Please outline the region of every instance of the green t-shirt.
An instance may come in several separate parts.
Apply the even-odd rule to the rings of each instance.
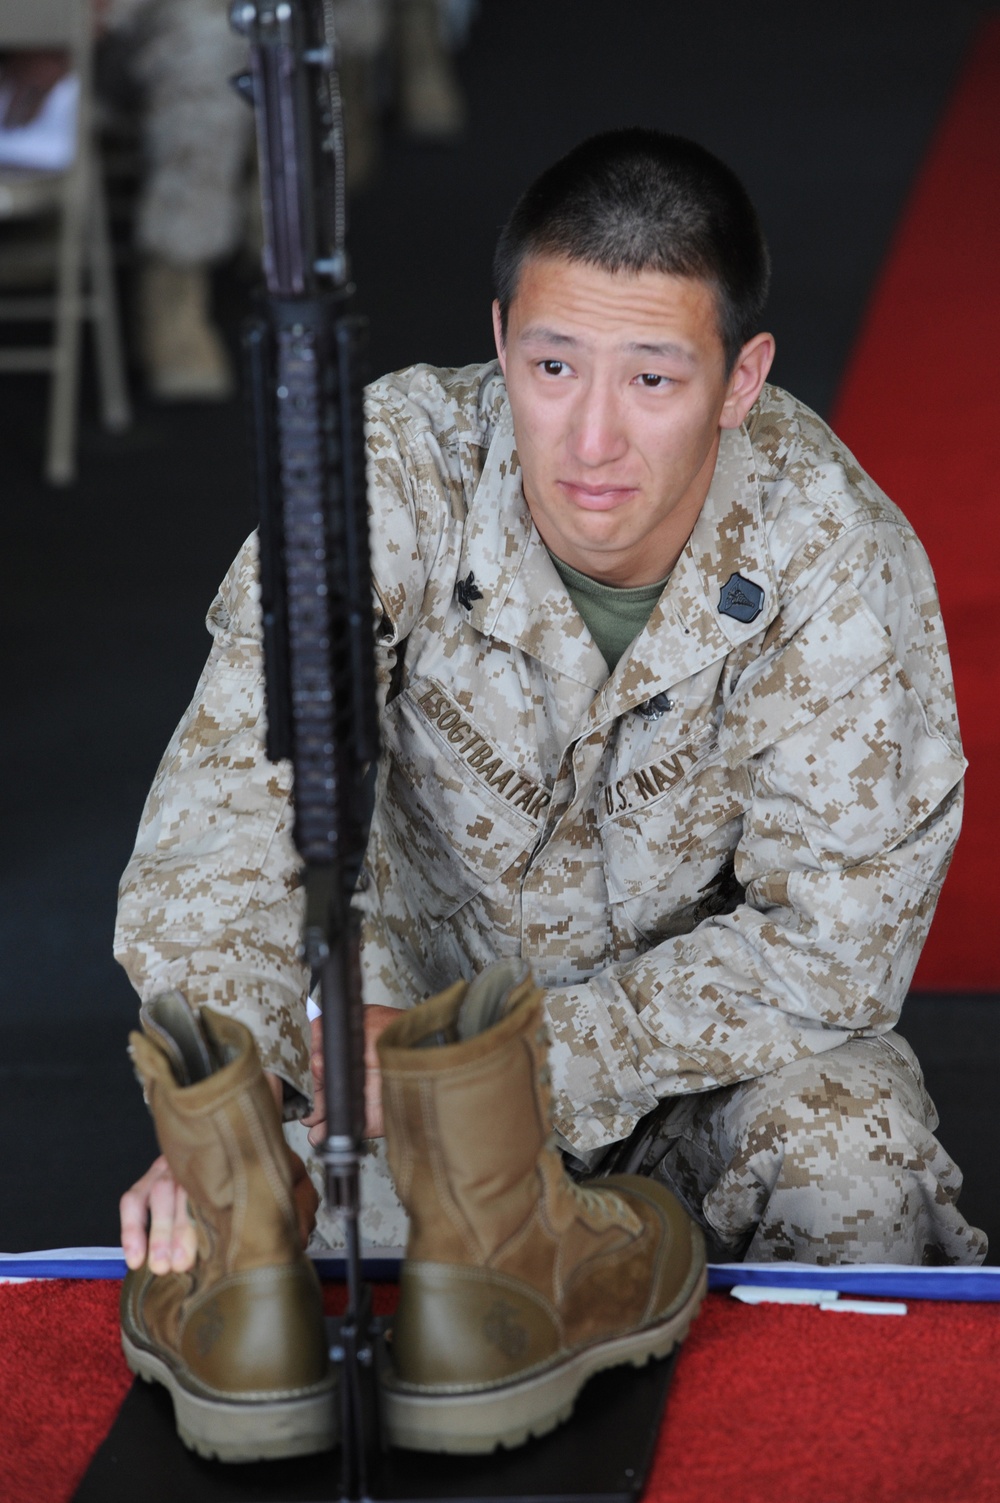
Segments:
[[[669,577],[651,584],[634,587],[616,587],[599,582],[573,568],[549,551],[550,557],[575,607],[583,619],[612,672],[627,648],[644,627]]]

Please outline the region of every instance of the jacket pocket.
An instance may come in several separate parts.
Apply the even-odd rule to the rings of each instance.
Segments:
[[[763,812],[768,802],[790,798],[796,803],[799,823],[813,853],[823,867],[856,865],[898,847],[931,817],[963,776],[965,759],[930,726],[920,699],[893,658],[870,673],[820,716],[776,744],[761,761],[755,778]]]
[[[410,686],[391,703],[383,719],[384,752],[380,826],[403,902],[422,920],[440,924],[486,887],[498,882],[536,840],[548,796],[532,772],[518,767],[491,738],[478,730],[471,716],[436,683],[425,679]]]
[[[837,588],[823,607],[807,620],[795,635],[775,652],[757,661],[743,675],[725,709],[718,736],[720,750],[728,765],[735,766],[818,718],[869,674],[893,657],[891,644],[880,623],[852,585],[848,581]]]
[[[743,676],[725,712],[719,735],[719,747],[730,766],[748,764],[761,819],[766,823],[769,810],[791,800],[809,847],[822,866],[857,864],[898,845],[925,821],[962,777],[965,759],[929,722],[923,704],[896,659],[890,639],[861,596],[848,581],[778,652]]]
[[[749,781],[743,769],[729,770],[715,758],[695,767],[683,781],[643,807],[605,821],[600,827],[610,900],[622,908],[630,926],[650,945],[689,931],[710,914],[731,911],[744,895],[734,875],[733,857],[743,829],[743,817],[749,795]]]

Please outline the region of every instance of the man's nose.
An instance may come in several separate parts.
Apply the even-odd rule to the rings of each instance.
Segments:
[[[620,459],[627,447],[627,438],[622,414],[615,394],[606,384],[593,382],[581,391],[575,412],[571,440],[574,456],[589,467],[597,467]]]

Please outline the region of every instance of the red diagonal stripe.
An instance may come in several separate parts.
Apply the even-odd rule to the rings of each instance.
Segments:
[[[937,574],[953,660],[963,737],[969,762],[965,826],[915,984],[926,989],[997,990],[1000,977],[994,894],[998,836],[1000,689],[996,644],[1000,628],[1000,447],[996,389],[1000,360],[1000,20],[984,25],[905,213],[868,314],[833,417],[833,425],[876,480],[910,517],[927,549]]]

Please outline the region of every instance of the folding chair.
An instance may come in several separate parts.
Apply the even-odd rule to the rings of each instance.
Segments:
[[[52,321],[52,342],[44,345],[0,347],[0,372],[50,371],[51,377],[45,474],[52,483],[64,484],[74,480],[81,321],[90,316],[94,321],[101,414],[104,425],[115,432],[127,427],[131,419],[125,377],[102,177],[93,138],[91,5],[88,0],[0,0],[0,50],[66,48],[79,81],[75,158],[64,172],[44,172],[0,167],[0,219],[22,219],[53,211],[59,216],[54,297],[21,294],[0,298],[0,320]]]

